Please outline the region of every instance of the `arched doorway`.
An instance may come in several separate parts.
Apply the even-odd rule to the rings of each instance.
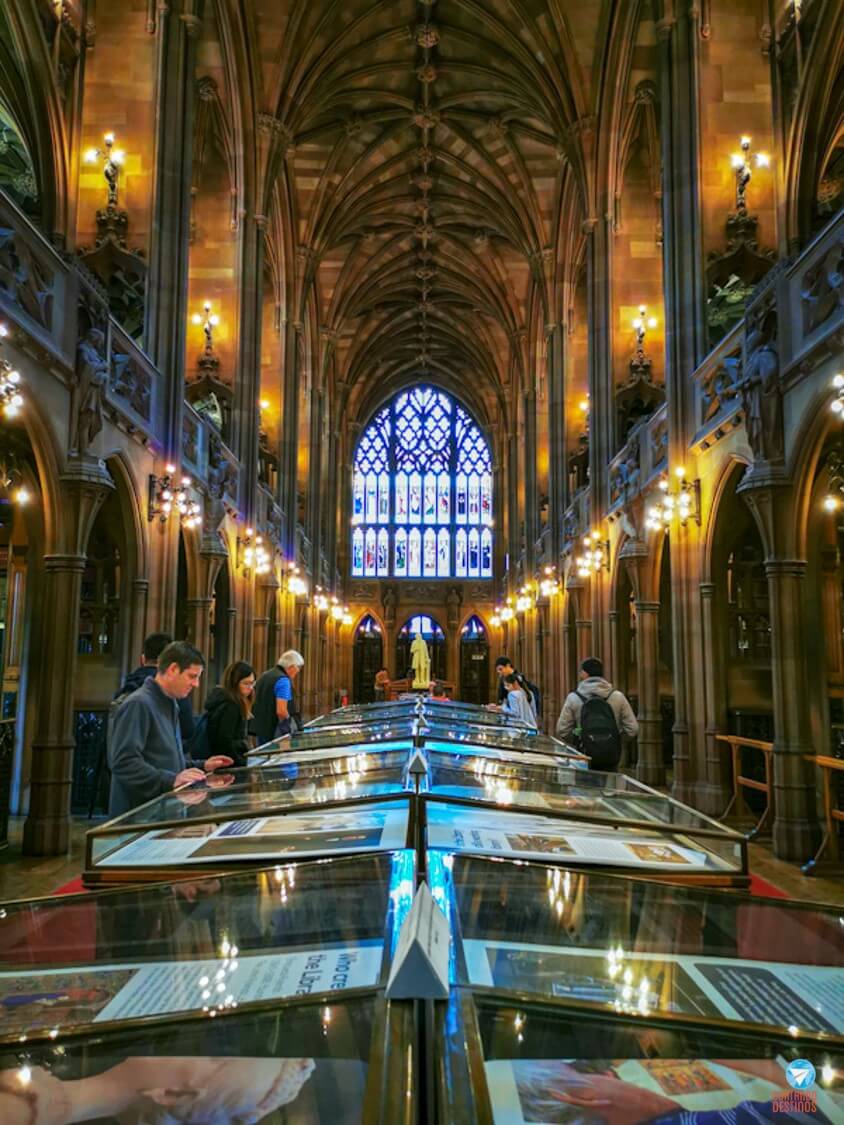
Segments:
[[[489,702],[489,644],[487,631],[483,623],[477,615],[473,615],[466,622],[461,629],[460,648],[460,697],[462,701],[475,704],[484,704]]]
[[[358,703],[369,703],[375,700],[374,680],[376,674],[383,666],[383,639],[379,623],[368,613],[360,622],[355,633],[353,649],[353,702]]]
[[[438,623],[427,614],[417,614],[407,620],[397,634],[397,654],[396,673],[398,678],[402,678],[409,674],[412,679],[410,649],[416,634],[420,633],[427,644],[431,661],[431,679],[446,679],[446,649],[444,632]]]

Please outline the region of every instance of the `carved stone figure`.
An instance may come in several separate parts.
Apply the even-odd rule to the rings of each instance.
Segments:
[[[427,645],[421,634],[417,632],[411,647],[411,666],[414,673],[413,688],[429,688],[431,669],[430,657]]]
[[[447,616],[447,620],[450,627],[454,628],[458,625],[461,600],[459,592],[456,587],[451,587],[446,597]]]
[[[103,394],[109,378],[109,366],[105,356],[105,338],[103,332],[96,328],[90,328],[79,344],[77,351],[77,383],[75,388],[73,446],[80,456],[87,453],[94,439],[103,428]]]
[[[391,587],[387,587],[384,591],[382,598],[382,602],[385,622],[388,626],[395,622],[396,610],[396,595],[395,590]]]
[[[783,404],[782,391],[779,380],[779,361],[776,346],[776,328],[773,313],[755,320],[749,326],[745,344],[746,360],[744,367],[745,375],[741,385],[741,394],[747,437],[756,461],[781,462],[784,457]]]

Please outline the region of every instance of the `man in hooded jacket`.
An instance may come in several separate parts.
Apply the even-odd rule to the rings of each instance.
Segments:
[[[606,700],[613,712],[620,734],[630,739],[636,738],[639,728],[637,719],[626,696],[603,677],[603,664],[600,659],[592,657],[583,661],[580,671],[580,680],[577,690],[567,696],[556,726],[556,734],[564,741],[570,739],[572,735],[580,726],[581,709],[585,700],[594,697]]]

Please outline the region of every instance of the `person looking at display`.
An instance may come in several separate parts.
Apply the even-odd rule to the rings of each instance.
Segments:
[[[201,653],[187,642],[171,642],[160,654],[156,673],[122,703],[115,716],[110,754],[112,772],[109,809],[110,816],[117,816],[173,789],[204,779],[206,773],[233,764],[228,755],[213,755],[204,760],[186,760],[180,731],[178,701],[187,696],[199,683],[205,662]]]
[[[509,656],[499,656],[495,663],[495,671],[499,678],[498,687],[498,707],[502,709],[508,695],[505,681],[507,676],[515,675],[525,695],[533,713],[534,725],[538,725],[538,721],[540,714],[540,703],[538,689],[521,673],[516,670]],[[489,709],[496,709],[494,706]]]
[[[261,676],[257,681],[253,711],[252,731],[257,737],[258,746],[291,733],[291,729],[301,729],[303,725],[300,713],[295,703],[292,684],[304,664],[304,659],[300,653],[294,650],[288,650],[280,656],[276,665]]]
[[[246,766],[246,756],[250,747],[248,733],[248,723],[252,716],[251,704],[256,682],[255,669],[245,661],[236,661],[226,668],[220,685],[213,689],[206,700],[205,709],[207,716],[207,741],[211,755],[227,755],[236,767]]]
[[[616,770],[622,751],[622,735],[632,740],[638,733],[638,721],[626,696],[603,677],[604,668],[601,659],[590,657],[583,661],[579,674],[580,680],[578,688],[567,696],[557,723],[556,732],[561,739],[568,740],[575,736],[581,750],[590,760],[590,768],[601,770]]]
[[[537,730],[537,722],[531,705],[517,675],[513,673],[503,677],[503,684],[507,695],[501,708],[501,712],[524,723],[533,730]]]

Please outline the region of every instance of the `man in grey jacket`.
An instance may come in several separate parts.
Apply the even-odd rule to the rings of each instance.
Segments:
[[[159,657],[156,675],[150,677],[120,705],[114,720],[110,756],[112,771],[109,812],[114,817],[177,787],[204,779],[206,773],[233,764],[230,758],[219,754],[204,761],[186,760],[180,735],[178,701],[186,697],[198,685],[204,666],[204,658],[198,650],[186,642],[173,642],[165,647]]]
[[[596,697],[606,700],[615,715],[616,723],[621,734],[632,740],[638,733],[638,722],[629,702],[622,692],[613,688],[612,684],[603,678],[603,664],[600,659],[592,657],[583,661],[580,671],[580,681],[576,692],[569,693],[565,701],[556,726],[557,735],[564,740],[570,738],[574,731],[580,727],[580,716],[584,699]]]

